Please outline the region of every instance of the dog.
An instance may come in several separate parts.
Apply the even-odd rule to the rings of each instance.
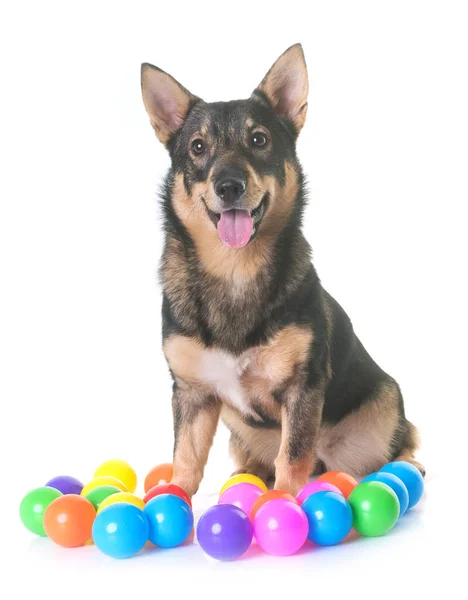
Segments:
[[[407,460],[425,472],[414,456],[420,441],[416,427],[406,419],[402,395],[398,383],[375,363],[355,334],[350,318],[321,284],[311,260],[311,249],[300,227],[306,198],[305,179],[296,152],[296,141],[307,117],[308,75],[302,46],[296,43],[280,56],[248,100],[207,103],[189,92],[167,73],[149,63],[142,64],[141,77],[143,102],[154,131],[169,153],[172,162],[161,194],[164,218],[165,242],[161,264],[163,349],[173,381],[172,405],[174,426],[173,481],[192,496],[198,490],[220,418],[230,431],[230,452],[238,473],[251,473],[294,495],[313,475],[324,470],[340,470],[360,478],[394,460]]]

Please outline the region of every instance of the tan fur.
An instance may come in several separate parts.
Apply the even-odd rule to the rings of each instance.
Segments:
[[[267,344],[250,349],[237,358],[240,364],[245,363],[247,366],[239,378],[241,386],[246,396],[263,403],[266,409],[270,408],[273,417],[278,417],[277,404],[271,396],[272,392],[293,375],[296,365],[303,363],[307,358],[313,337],[312,330],[291,325],[278,332]],[[174,375],[184,381],[209,387],[208,383],[202,378],[201,369],[202,360],[208,357],[215,363],[219,350],[207,348],[196,338],[180,335],[174,335],[167,338],[163,347],[166,358]]]
[[[223,245],[216,230],[208,216],[202,198],[214,213],[222,209],[216,204],[210,176],[206,182],[193,184],[191,196],[188,194],[184,184],[182,174],[176,174],[172,198],[174,208],[178,217],[187,229],[195,245],[201,261],[206,272],[219,278],[232,279],[247,283],[247,280],[252,280],[269,260],[276,237],[284,226],[291,212],[298,189],[297,174],[293,166],[286,162],[285,167],[285,186],[279,186],[275,178],[268,176],[262,179],[246,164],[250,174],[248,196],[257,200],[252,203],[252,209],[258,205],[267,190],[270,195],[270,205],[256,238],[243,249],[231,249]]]
[[[179,485],[191,496],[197,491],[199,483],[202,479],[209,452],[212,445],[219,419],[220,405],[216,404],[200,410],[193,421],[183,423],[179,432],[173,460],[174,474],[171,483]]]
[[[279,430],[264,429],[251,427],[242,420],[238,412],[228,406],[224,405],[221,412],[221,418],[231,431],[235,432],[235,437],[242,441],[242,452],[232,454],[239,471],[257,473],[249,470],[249,465],[256,464],[266,467],[270,473],[274,474],[274,463],[279,451],[281,440],[281,434]]]
[[[200,370],[200,362],[201,352],[205,350],[202,345],[194,338],[180,335],[175,335],[167,338],[164,343],[163,350],[172,372],[178,378],[188,383],[195,384],[200,382],[199,374]]]
[[[398,424],[398,393],[396,385],[390,382],[386,382],[376,392],[374,401],[367,402],[334,425],[323,425],[320,431],[317,453],[319,458],[325,462],[328,470],[341,470],[358,477],[380,469],[390,458],[389,452],[394,434]]]
[[[171,136],[182,124],[191,104],[196,98],[182,86],[171,76],[160,70],[150,66],[146,66],[142,71],[142,93],[144,105],[149,116],[151,124],[159,140],[166,145]],[[175,113],[170,116],[166,114],[161,110],[161,106],[165,104],[165,99],[171,96],[171,100],[177,109]]]
[[[307,72],[304,55],[301,45],[296,44],[283,53],[274,64],[260,84],[259,89],[267,96],[274,107],[281,112],[280,98],[279,94],[286,80],[291,77],[291,72],[295,73],[295,80],[300,88],[296,90],[297,100],[296,104],[291,112],[287,115],[294,124],[297,132],[299,133],[305,123],[307,112],[308,81]]]
[[[325,463],[327,470],[342,470],[356,477],[360,477],[378,469],[391,459],[389,452],[392,440],[398,421],[397,407],[398,395],[395,385],[387,382],[376,393],[375,401],[365,404],[335,425],[322,424],[318,434],[317,457]],[[243,423],[235,411],[223,409],[222,418],[243,444],[243,460],[252,465],[259,464],[264,469],[272,471],[276,465],[277,479],[275,486],[279,489],[297,487],[296,481],[312,474],[314,464],[309,465],[307,457],[296,466],[290,464],[286,457],[286,440],[288,439],[287,418],[283,415],[282,421],[283,431],[281,436],[277,431],[255,429]],[[402,453],[397,460],[408,460],[424,473],[424,468],[414,458],[414,453],[418,446],[416,427],[410,433],[412,442],[407,442],[408,450]]]

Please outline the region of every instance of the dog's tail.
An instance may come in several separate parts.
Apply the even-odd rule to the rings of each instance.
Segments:
[[[399,460],[408,462],[414,465],[421,473],[424,478],[426,471],[423,465],[414,459],[416,451],[420,448],[420,438],[418,430],[410,421],[406,420],[406,431],[403,438],[400,452],[396,459]]]

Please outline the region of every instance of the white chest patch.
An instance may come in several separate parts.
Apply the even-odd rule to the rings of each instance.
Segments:
[[[244,356],[236,357],[221,351],[215,351],[209,350],[202,353],[200,364],[200,372],[199,376],[201,380],[213,386],[220,397],[230,403],[243,413],[248,414],[253,414],[246,397],[245,390],[243,390],[240,378],[250,363],[250,359]]]

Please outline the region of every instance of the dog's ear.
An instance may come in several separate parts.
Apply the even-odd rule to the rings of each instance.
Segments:
[[[143,101],[153,127],[159,140],[166,146],[172,136],[182,125],[191,107],[198,99],[181,85],[172,77],[160,69],[148,63],[143,63],[141,69],[141,81]]]
[[[283,53],[272,66],[254,93],[254,96],[264,94],[278,115],[291,121],[298,135],[304,124],[307,111],[308,81],[306,62],[301,44],[295,44]]]

